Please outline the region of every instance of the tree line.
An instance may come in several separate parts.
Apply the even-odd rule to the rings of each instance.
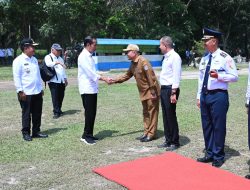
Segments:
[[[36,41],[40,43],[40,48],[48,49],[53,42],[57,42],[64,46],[71,46],[82,41],[85,36],[89,35],[93,35],[100,38],[120,38],[125,39],[129,38],[136,39],[159,39],[164,35],[168,35],[173,38],[177,48],[182,51],[195,45],[202,37],[202,28],[207,27],[220,30],[223,34],[223,36],[221,44],[225,50],[231,52],[238,48],[242,50],[243,54],[248,55],[248,43],[250,23],[250,0],[0,0],[0,47],[4,48],[9,47],[17,49],[19,41],[23,38],[31,36]]]

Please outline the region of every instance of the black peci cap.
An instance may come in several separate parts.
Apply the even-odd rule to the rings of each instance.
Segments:
[[[25,46],[37,46],[38,44],[39,43],[35,43],[32,39],[28,38],[24,39],[23,39],[20,44],[21,48]]]

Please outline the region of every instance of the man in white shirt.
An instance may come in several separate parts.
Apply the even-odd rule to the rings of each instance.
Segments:
[[[22,129],[23,139],[27,141],[32,141],[32,138],[45,138],[49,136],[41,133],[40,134],[41,119],[43,99],[43,90],[41,77],[37,59],[33,56],[35,52],[35,47],[37,44],[31,39],[22,39],[20,46],[23,53],[17,57],[13,62],[13,76],[17,94],[18,94],[18,99],[20,103],[22,110]],[[31,135],[31,119],[33,124],[32,131],[32,136]]]
[[[250,93],[250,64],[249,62],[249,66],[248,79],[247,89],[246,96],[246,102],[247,100],[246,105],[248,117],[248,146],[250,150],[250,116],[249,109]],[[247,179],[250,179],[250,174],[249,174],[245,176]]]
[[[61,109],[63,100],[64,98],[65,91],[65,87],[68,85],[66,73],[65,69],[66,67],[64,63],[64,60],[60,57],[62,49],[60,45],[56,43],[54,43],[51,48],[51,52],[50,54],[45,56],[45,62],[48,67],[52,67],[56,71],[56,75],[50,80],[48,84],[50,89],[53,107],[53,114],[54,114],[53,118],[56,119],[60,117],[63,113]]]
[[[15,51],[11,48],[7,48],[6,51],[8,63],[8,65],[11,65],[13,60],[13,51]]]
[[[162,65],[162,70],[160,74],[161,94],[162,115],[163,119],[164,127],[165,142],[161,145],[158,145],[159,148],[166,148],[166,151],[172,151],[180,147],[179,138],[179,130],[176,113],[176,106],[180,91],[179,87],[181,78],[181,67],[182,61],[179,55],[173,48],[173,42],[170,36],[163,36],[160,41],[160,47],[161,51],[164,55],[164,59]]]
[[[229,108],[228,85],[229,82],[235,82],[238,80],[238,76],[236,67],[234,61],[230,55],[223,51],[218,47],[219,41],[221,37],[221,33],[204,27],[203,33],[204,35],[202,39],[204,42],[204,46],[208,53],[207,55],[202,58],[199,68],[200,72],[198,82],[197,105],[200,109],[201,115],[202,126],[205,144],[205,148],[206,152],[205,156],[197,159],[198,163],[199,162],[207,163],[212,162],[212,166],[217,167],[221,167],[223,164],[225,155],[224,148],[226,133],[226,119],[228,108]]]
[[[92,145],[96,143],[97,138],[93,136],[94,123],[95,121],[97,106],[98,81],[99,79],[108,83],[109,79],[98,74],[97,74],[95,66],[95,62],[92,56],[92,55],[96,50],[97,42],[96,38],[94,38],[90,36],[89,36],[84,39],[84,48],[80,54],[78,58],[78,79],[79,91],[81,95],[83,106],[85,110],[85,125],[83,134],[81,139],[80,140],[85,143],[89,145]]]

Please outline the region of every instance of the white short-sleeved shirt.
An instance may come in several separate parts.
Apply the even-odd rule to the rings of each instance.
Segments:
[[[231,82],[236,82],[238,79],[238,75],[234,60],[233,60],[231,56],[226,53],[218,48],[215,52],[212,53],[212,58],[211,63],[210,70],[216,70],[218,74],[218,78],[213,78],[209,76],[208,78],[207,89],[209,90],[213,90],[217,89],[226,90],[228,89],[228,83]],[[208,64],[209,58],[211,54],[210,53],[201,59],[199,67],[198,89],[197,95],[197,99],[200,99],[205,72],[207,64]]]

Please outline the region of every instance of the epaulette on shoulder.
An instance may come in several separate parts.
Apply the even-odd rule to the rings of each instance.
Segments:
[[[142,56],[140,56],[140,61],[145,62],[143,61],[147,61],[145,60],[147,59]]]
[[[146,65],[147,65],[148,61],[147,59],[141,56],[140,57],[139,61],[141,62],[143,66]]]
[[[221,52],[220,55],[225,58],[228,54],[224,52]]]

